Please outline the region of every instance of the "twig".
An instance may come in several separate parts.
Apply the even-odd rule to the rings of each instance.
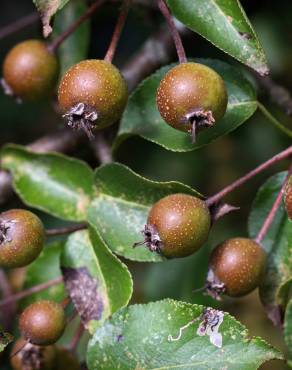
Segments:
[[[286,177],[276,198],[273,205],[268,214],[264,222],[255,239],[256,243],[261,243],[269,229],[276,215],[277,211],[281,204],[282,200],[285,190],[286,185],[292,173],[292,164],[291,164]]]
[[[97,157],[101,164],[105,164],[110,163],[113,161],[111,149],[110,145],[106,141],[102,132],[98,132],[97,134],[96,132],[95,138],[91,143],[91,145]]]
[[[16,21],[5,26],[1,29],[0,30],[0,40],[10,35],[19,31],[28,26],[33,24],[34,23],[38,20],[39,20],[39,13],[35,12],[16,20]]]
[[[278,162],[292,155],[292,146],[289,147],[289,148],[281,152],[274,156],[245,175],[226,187],[218,193],[213,196],[209,197],[206,202],[209,206],[215,204],[219,201],[225,196],[248,181],[255,176],[264,170]]]
[[[8,296],[0,301],[0,307],[2,307],[13,302],[13,303],[18,301],[33,294],[49,288],[50,287],[58,284],[62,282],[64,277],[60,276],[47,282],[34,286],[28,289],[22,291],[18,293]]]
[[[269,76],[263,77],[258,76],[260,75],[253,73],[256,78],[258,83],[259,83],[260,87],[262,87],[269,96],[272,102],[276,104],[281,108],[282,108],[287,115],[292,115],[292,97],[289,91],[284,87],[278,84],[274,81]]]
[[[0,269],[0,289],[4,298],[3,301],[7,301],[2,306],[6,307],[2,310],[3,317],[1,319],[5,318],[5,321],[3,321],[3,325],[5,325],[5,329],[9,331],[12,329],[14,317],[16,312],[16,306],[13,300],[11,302],[12,293],[13,295],[12,289],[8,280],[6,274],[3,269]]]
[[[285,134],[291,138],[292,138],[292,131],[280,123],[259,101],[258,103],[258,107],[265,117],[276,127]]]
[[[88,227],[86,223],[81,223],[83,224],[74,225],[61,228],[51,229],[46,230],[46,236],[57,236],[72,233],[76,231],[83,230],[87,228]]]
[[[123,29],[125,24],[126,19],[130,8],[131,2],[131,0],[124,0],[123,3],[114,32],[108,49],[104,58],[104,60],[111,63],[113,59],[117,46],[119,40]]]
[[[71,26],[69,26],[67,30],[54,40],[48,45],[48,49],[52,52],[55,52],[58,48],[82,23],[90,17],[97,9],[99,7],[103,4],[105,0],[96,0],[85,12],[85,13],[80,16]]]
[[[79,326],[68,347],[68,348],[71,352],[75,352],[77,348],[79,342],[81,338],[84,331],[84,327],[82,323],[82,321]]]
[[[185,52],[180,35],[176,27],[172,16],[164,0],[158,0],[158,6],[166,20],[173,39],[177,52],[180,64],[181,63],[185,63],[188,61],[187,60]]]

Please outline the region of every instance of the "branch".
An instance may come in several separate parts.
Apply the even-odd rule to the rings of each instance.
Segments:
[[[29,296],[33,294],[49,288],[50,287],[58,284],[62,282],[64,277],[60,276],[47,282],[37,285],[28,289],[22,291],[13,295],[11,295],[5,298],[0,301],[0,307],[2,307],[8,304],[16,302],[19,300]]]
[[[35,12],[16,20],[16,21],[5,26],[1,29],[0,30],[0,40],[10,35],[19,31],[28,26],[33,24],[39,20],[39,13]]]
[[[255,239],[256,242],[260,244],[264,238],[269,229],[280,206],[285,192],[286,184],[287,184],[292,173],[292,164],[291,164],[284,182],[283,183],[279,192],[272,207],[265,220]]]
[[[97,158],[101,164],[107,164],[112,162],[113,160],[111,148],[107,141],[106,140],[102,132],[97,132],[93,141],[90,143]]]
[[[88,225],[86,223],[82,223],[84,224],[74,225],[70,226],[61,228],[51,229],[46,230],[46,235],[47,237],[54,236],[64,235],[75,232],[76,231],[87,229]]]
[[[278,162],[292,155],[292,146],[289,147],[289,148],[279,153],[267,161],[257,167],[253,170],[226,187],[218,193],[213,196],[209,197],[206,202],[209,206],[216,204],[218,202],[224,197],[231,192],[245,183],[264,170]]]
[[[5,329],[9,331],[13,328],[13,323],[16,311],[16,306],[14,302],[11,298],[13,293],[5,272],[3,269],[0,269],[0,290],[4,298],[2,301],[6,302],[1,306],[3,306],[3,310],[1,311],[2,317],[3,325],[5,325]]]

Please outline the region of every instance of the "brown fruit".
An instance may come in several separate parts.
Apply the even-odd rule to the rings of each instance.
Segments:
[[[162,117],[169,125],[178,130],[192,133],[194,139],[197,132],[200,128],[213,126],[214,122],[220,120],[224,115],[226,111],[228,98],[224,82],[217,72],[207,66],[197,63],[189,62],[177,65],[168,72],[161,81],[158,88],[156,100],[159,111]]]
[[[127,102],[128,96],[128,92],[126,83],[119,70],[110,63],[103,60],[84,60],[70,68],[63,77],[59,86],[58,95],[59,103],[61,108],[65,113],[69,126],[79,129],[81,128],[85,130],[90,137],[91,135],[91,130],[95,128],[98,129],[103,128],[112,124],[120,118]]]
[[[39,40],[28,40],[18,44],[9,51],[4,61],[3,68],[4,88],[7,87],[7,93],[25,100],[38,100],[46,96],[52,92],[56,82],[58,73],[58,62],[54,54],[49,51],[45,43]]]
[[[257,287],[259,286],[265,270],[266,264],[266,253],[264,250],[258,243],[251,239],[245,238],[232,238],[234,239],[229,239],[219,245],[212,251],[210,259],[208,276],[207,281],[207,292],[215,298],[219,298],[220,294],[224,293],[229,296],[234,297],[242,296],[249,293]]]
[[[45,238],[45,231],[42,222],[36,215],[29,211],[21,209],[13,209],[0,214],[0,266],[8,268],[22,267],[27,265],[37,258],[41,251],[42,250]]]
[[[19,338],[13,346],[11,351],[11,355],[16,354],[10,358],[10,362],[13,370],[52,370],[55,368],[56,360],[56,350],[55,346],[42,346],[42,347],[34,345],[28,342],[22,338]]]
[[[285,205],[288,216],[291,221],[292,219],[292,181],[292,177],[291,177],[287,185],[285,195]]]
[[[145,237],[144,242],[135,245],[146,244],[149,249],[160,253],[168,258],[183,257],[193,254],[197,250],[205,243],[208,237],[211,223],[211,219],[208,207],[203,200],[193,196],[185,194],[172,194],[161,199],[153,205],[149,213],[147,223],[143,232]]]
[[[64,331],[66,322],[64,311],[61,305],[52,301],[43,300],[32,304],[23,311],[20,317],[19,326],[22,336],[27,339],[32,343],[38,345],[47,345],[55,343],[62,335]]]

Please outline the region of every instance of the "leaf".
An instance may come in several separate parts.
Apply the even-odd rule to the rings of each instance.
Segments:
[[[229,54],[241,62],[254,69],[261,75],[266,75],[269,71],[267,64],[266,57],[256,34],[243,9],[239,1],[237,0],[232,1],[228,0],[166,0],[174,16],[192,30],[200,34],[220,49]]]
[[[212,370],[219,369],[248,370],[257,369],[260,364],[271,359],[283,359],[282,354],[260,338],[255,337],[249,340],[246,328],[227,313],[224,313],[223,321],[219,328],[219,332],[222,336],[222,348],[218,348],[210,342],[208,335],[199,336],[197,332],[204,307],[168,299],[145,305],[135,305],[125,308],[117,313],[100,328],[95,333],[88,346],[87,363],[89,370],[136,369],[159,370],[157,369]],[[182,332],[180,338],[176,341],[169,341],[169,335],[176,337],[182,327],[188,325]],[[190,321],[198,319],[190,325]]]
[[[13,337],[10,333],[4,332],[3,331],[1,327],[0,328],[0,353],[4,351],[4,350],[7,346],[7,345],[13,341]]]
[[[221,61],[208,59],[198,59],[197,62],[202,63],[212,68],[218,72],[224,80],[228,93],[228,104],[227,111],[224,117],[211,128],[203,130],[198,135],[196,143],[192,144],[190,134],[179,131],[167,125],[161,117],[156,105],[156,91],[161,80],[167,71],[174,67],[174,64],[162,68],[142,82],[130,97],[127,107],[122,118],[120,127],[115,145],[116,147],[127,138],[132,135],[138,135],[167,149],[173,151],[183,152],[197,149],[211,142],[235,129],[248,119],[255,111],[257,107],[256,95],[253,88],[237,69]]]
[[[129,259],[139,261],[161,261],[162,257],[155,253],[150,252],[147,248],[142,247],[133,249],[133,244],[142,239],[141,231],[145,225],[150,207],[158,200],[167,195],[174,193],[185,193],[193,195],[200,196],[196,191],[189,187],[177,182],[155,182],[144,178],[135,173],[125,166],[117,163],[113,163],[98,168],[95,173],[95,183],[98,190],[98,195],[92,202],[88,210],[88,220],[98,232],[108,247],[114,252]]]
[[[87,57],[88,49],[89,45],[90,27],[89,21],[85,21],[62,43],[58,49],[58,54],[60,62],[61,76],[74,64],[79,62]],[[54,29],[53,38],[57,37],[61,34],[83,14],[84,14],[87,8],[85,2],[82,0],[76,0],[71,2],[57,14],[54,20]]]
[[[285,314],[284,327],[284,336],[286,345],[288,349],[289,354],[289,358],[288,362],[290,365],[291,368],[292,366],[292,298],[288,303]]]
[[[126,266],[110,252],[95,231],[92,228],[89,235],[88,231],[80,231],[73,234],[69,237],[64,249],[61,262],[64,275],[66,289],[89,332],[93,333],[95,329],[99,326],[112,314],[120,308],[128,304],[132,294],[132,281],[131,276]]]
[[[54,279],[62,275],[60,268],[60,256],[61,252],[64,247],[64,242],[57,241],[50,244],[48,244],[37,259],[27,267],[24,283],[24,288],[25,290],[44,283]],[[58,302],[62,301],[65,297],[64,284],[60,283],[39,292],[33,294],[26,298],[22,300],[22,305],[26,306],[41,299],[45,299],[52,300]]]
[[[268,265],[263,283],[260,287],[260,296],[263,303],[266,308],[271,315],[271,319],[277,323],[277,319],[273,320],[274,314],[277,314],[278,306],[284,303],[284,292],[280,293],[282,287],[292,276],[292,266],[291,262],[292,250],[292,224],[288,219],[283,202],[278,210],[271,226],[262,243],[264,247],[269,254],[268,261]],[[250,237],[255,238],[273,204],[278,194],[286,176],[286,171],[275,175],[266,181],[264,185],[259,190],[253,203],[252,209],[249,218],[248,225]]]
[[[83,162],[57,153],[43,154],[37,154],[17,145],[8,145],[3,148],[1,152],[1,163],[3,168],[11,171],[15,190],[25,203],[62,219],[76,221],[81,221],[85,219],[86,211],[91,197],[93,193],[93,171]]]
[[[52,27],[50,26],[50,22],[52,17],[57,11],[61,9],[67,4],[69,0],[33,0],[34,3],[38,10],[40,14],[43,25],[43,33],[44,37],[48,37],[49,35],[52,31]]]

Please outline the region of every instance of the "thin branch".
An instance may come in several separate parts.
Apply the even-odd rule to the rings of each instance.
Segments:
[[[158,0],[158,6],[166,20],[176,48],[180,64],[181,63],[186,63],[187,61],[186,55],[180,35],[178,31],[174,22],[174,20],[164,0]]]
[[[4,269],[0,269],[0,290],[4,299],[2,300],[7,301],[3,305],[4,307],[2,311],[2,319],[4,319],[2,324],[5,325],[5,329],[9,331],[11,330],[13,326],[13,322],[16,311],[16,307],[15,303],[11,300],[12,295],[13,297],[13,292]]]
[[[35,23],[39,20],[39,13],[35,12],[16,20],[16,21],[5,26],[1,29],[0,30],[0,40],[6,37],[23,29],[24,28],[29,26]]]
[[[84,327],[81,321],[80,323],[75,334],[74,335],[68,347],[68,348],[71,352],[75,352],[78,346],[80,340],[84,332]]]
[[[268,168],[278,162],[292,155],[292,146],[289,147],[289,148],[281,152],[274,156],[245,175],[226,187],[218,193],[213,196],[209,197],[206,202],[209,206],[215,204],[228,194],[230,193],[245,183],[264,170]]]
[[[255,239],[256,243],[261,243],[268,231],[272,223],[281,204],[283,196],[284,196],[286,186],[289,179],[292,173],[292,164],[291,164],[284,182],[283,183],[279,192],[272,207],[269,212],[264,222]]]
[[[54,40],[48,45],[48,49],[52,52],[55,52],[59,47],[82,23],[90,17],[91,17],[94,12],[103,4],[105,0],[96,0],[85,12],[85,13],[78,18],[71,26],[69,26],[67,30]]]
[[[258,107],[265,117],[277,128],[285,134],[291,138],[292,138],[292,131],[286,127],[281,123],[266,109],[264,105],[259,102],[258,103]]]
[[[85,223],[81,223],[83,224],[74,225],[66,227],[61,228],[51,229],[46,230],[46,235],[47,237],[52,236],[56,236],[63,235],[75,232],[76,231],[87,229],[88,225]]]
[[[256,77],[258,83],[265,91],[270,98],[270,100],[279,106],[288,115],[292,115],[292,97],[289,91],[284,87],[276,83],[270,76],[262,77],[255,73],[254,74],[255,78]]]
[[[29,296],[33,294],[49,288],[50,287],[58,284],[62,282],[64,277],[60,276],[47,282],[34,286],[28,289],[22,291],[13,295],[11,295],[5,298],[0,301],[0,307],[2,307],[8,304],[16,302],[19,300]]]
[[[131,0],[124,0],[123,3],[114,32],[108,49],[104,58],[104,60],[111,63],[113,59],[117,46],[119,40],[123,29],[125,24],[126,19],[130,8],[131,2]]]
[[[104,164],[111,163],[113,160],[111,148],[110,146],[104,137],[103,133],[101,132],[97,132],[95,136],[95,138],[91,143],[91,145],[94,151],[96,156],[101,164]]]

